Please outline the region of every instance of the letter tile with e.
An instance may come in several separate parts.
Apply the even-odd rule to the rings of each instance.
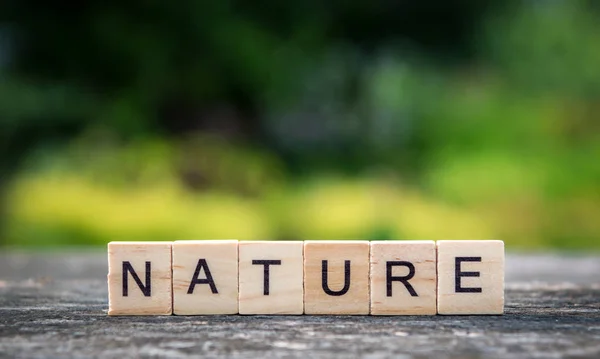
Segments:
[[[291,241],[258,241],[248,242],[240,241],[239,246],[239,314],[303,314],[303,243]]]
[[[438,314],[469,314],[473,315],[490,314],[502,314],[504,309],[504,262],[505,258],[504,243],[498,240],[448,240],[437,242],[438,258]]]
[[[305,294],[304,298],[305,314],[358,315],[364,315],[369,314],[369,241],[304,241],[304,248]]]
[[[436,284],[437,278],[436,269],[436,246],[434,241],[398,241],[372,241],[370,253],[371,303],[371,315],[435,315],[437,311],[436,302]]]
[[[178,315],[238,314],[238,240],[198,240],[196,241],[175,241],[173,245],[173,313]]]
[[[168,315],[172,314],[171,248],[172,242],[109,242],[108,247],[108,259],[109,271],[108,275],[109,301],[108,315]]]

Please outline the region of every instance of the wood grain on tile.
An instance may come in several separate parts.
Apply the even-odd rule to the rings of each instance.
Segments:
[[[109,306],[108,315],[170,315],[172,311],[171,253],[172,242],[109,242],[108,247],[108,257],[109,271],[108,276],[109,298]]]
[[[468,240],[463,241],[437,241],[438,259],[438,314],[502,314],[504,309],[504,242],[495,240]]]
[[[303,243],[290,241],[271,242],[267,241],[246,242],[242,241],[239,245],[239,314],[303,314]]]
[[[436,247],[434,241],[372,241],[370,252],[370,267],[371,315],[435,315],[437,311],[436,302],[437,298],[436,293]]]
[[[198,241],[175,241],[173,245],[173,313],[178,315],[238,314],[238,240],[200,240]]]
[[[304,298],[305,314],[348,314],[363,315],[369,313],[369,241],[304,241],[304,248],[305,294]]]

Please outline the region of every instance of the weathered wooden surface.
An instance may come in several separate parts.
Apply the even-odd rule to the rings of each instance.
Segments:
[[[563,357],[600,358],[600,257],[541,255],[534,256],[512,255],[507,258],[506,316],[354,317],[330,316],[278,316],[118,317],[107,317],[106,253],[72,252],[60,254],[27,254],[10,252],[0,254],[0,357],[183,357],[187,356],[272,358],[289,357],[328,357],[459,358],[556,358]]]

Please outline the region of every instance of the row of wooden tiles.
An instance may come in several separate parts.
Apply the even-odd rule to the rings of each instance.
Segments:
[[[112,242],[108,244],[109,274],[109,315],[207,315],[212,314],[367,315],[503,314],[504,305],[504,242],[495,240],[433,241],[267,241],[202,240],[196,241],[153,242]]]

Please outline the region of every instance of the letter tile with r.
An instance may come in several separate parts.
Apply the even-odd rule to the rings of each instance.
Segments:
[[[372,241],[370,253],[371,303],[371,315],[435,315],[437,311],[436,302],[436,284],[437,278],[436,269],[436,246],[434,241]]]

